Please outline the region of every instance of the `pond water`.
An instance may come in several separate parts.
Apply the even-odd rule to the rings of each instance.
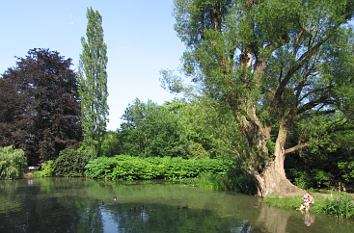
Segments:
[[[60,178],[6,181],[0,181],[0,233],[30,232],[61,233],[67,232],[122,233],[207,233],[211,232],[246,233],[298,233],[303,232],[334,233],[354,233],[354,223],[339,220],[325,216],[313,214],[306,216],[297,211],[290,211],[268,207],[254,197],[233,193],[208,191],[189,186],[172,184],[150,184],[126,185],[81,179]]]

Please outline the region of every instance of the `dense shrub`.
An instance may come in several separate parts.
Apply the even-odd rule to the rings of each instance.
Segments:
[[[303,189],[307,189],[310,188],[311,184],[311,176],[305,172],[305,171],[293,168],[291,170],[290,168],[288,172],[289,174],[289,178],[292,179],[295,185]]]
[[[327,199],[324,204],[320,206],[320,208],[325,214],[336,216],[341,218],[354,219],[354,204],[351,198],[351,197],[344,195],[346,196],[342,196],[337,200],[329,200]]]
[[[209,159],[188,160],[177,157],[172,158],[170,157],[154,157],[144,158],[122,155],[109,158],[105,157],[101,157],[89,162],[86,168],[86,175],[91,178],[107,179],[114,180],[143,180],[154,179],[177,180],[187,178],[194,178],[202,173],[221,174],[219,175],[226,174],[227,166],[225,162],[221,160]]]
[[[327,188],[333,186],[333,175],[328,172],[326,172],[322,170],[318,169],[314,169],[312,177],[313,177],[313,183],[314,183],[313,187],[316,188]]]
[[[340,171],[341,177],[343,181],[347,184],[351,184],[352,189],[353,189],[354,179],[354,160],[350,161],[344,161],[338,162],[338,164],[337,165]]]
[[[234,163],[230,161],[231,162],[227,162],[227,172],[222,174],[202,173],[198,178],[197,185],[207,189],[223,191],[224,190],[230,190],[243,193],[250,194],[256,194],[257,190],[256,189],[256,184],[252,177],[241,169]]]
[[[49,161],[42,163],[40,167],[42,168],[38,171],[34,171],[33,173],[33,177],[51,177],[53,174],[53,164],[54,164],[53,160],[49,160]]]
[[[91,152],[86,151],[83,149],[76,149],[68,148],[61,151],[58,158],[54,161],[53,166],[53,175],[58,176],[68,176],[72,177],[83,176],[85,167],[92,156]]]
[[[102,141],[99,153],[100,153],[100,156],[105,156],[109,157],[119,154],[119,150],[121,149],[121,141],[117,132],[109,131],[105,133],[105,134]]]
[[[5,179],[9,179],[18,178],[22,177],[24,172],[26,168],[27,163],[26,158],[24,154],[24,151],[20,149],[16,149],[12,146],[9,146],[5,147],[0,147],[0,178]]]
[[[225,180],[225,176],[223,175],[216,175],[208,173],[201,173],[198,178],[197,183],[198,186],[203,188],[205,189],[214,190],[218,191],[227,190],[227,188],[224,181]]]

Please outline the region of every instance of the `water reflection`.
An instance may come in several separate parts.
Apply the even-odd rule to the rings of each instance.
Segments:
[[[342,226],[327,218],[315,218],[320,224],[315,225],[313,216],[307,216],[295,211],[289,211],[267,207],[258,202],[256,198],[247,196],[217,192],[205,191],[195,188],[172,185],[132,185],[128,186],[78,179],[45,179],[41,180],[33,180],[32,184],[28,185],[27,181],[0,182],[0,202],[11,203],[18,203],[16,208],[9,211],[0,208],[0,233],[13,232],[75,232],[84,233],[88,232],[147,233],[174,232],[178,233],[199,232],[260,233],[288,233],[307,232],[307,228],[304,224],[310,223],[312,232],[330,232],[334,229],[338,232],[348,233],[354,230],[353,225],[349,224]]]
[[[264,228],[267,232],[278,233],[286,233],[287,231],[287,226],[289,219],[291,215],[291,212],[280,209],[271,208],[266,206],[261,206],[260,205],[258,218],[256,223]]]
[[[304,214],[304,222],[305,226],[309,227],[310,226],[315,222],[315,217],[309,214],[311,213],[307,212],[305,213]]]
[[[108,229],[108,232],[132,233],[157,232],[155,233],[170,232],[215,232],[216,227],[217,227],[226,233],[233,221],[224,221],[221,222],[219,217],[209,211],[180,209],[173,206],[160,205],[154,204],[144,205],[138,204],[124,204],[107,206],[104,210],[105,221],[111,221],[111,229]]]

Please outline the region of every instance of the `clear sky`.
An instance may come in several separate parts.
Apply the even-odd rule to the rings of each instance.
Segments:
[[[81,47],[80,38],[85,35],[87,22],[86,9],[91,6],[100,12],[103,18],[104,38],[108,48],[108,89],[109,93],[108,102],[110,110],[108,130],[116,130],[119,126],[121,117],[126,107],[136,98],[145,101],[149,99],[160,104],[173,98],[170,94],[161,88],[159,80],[159,71],[163,69],[177,69],[180,64],[180,58],[184,49],[173,28],[174,20],[173,15],[173,0],[36,0],[10,0],[1,2],[0,26],[1,36],[0,73],[4,72],[7,68],[15,65],[15,56],[24,57],[29,49],[36,48],[47,48],[58,51],[62,56],[73,59],[73,69],[77,69]]]

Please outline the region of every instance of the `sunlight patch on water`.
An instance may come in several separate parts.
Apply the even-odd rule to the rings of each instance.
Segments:
[[[108,211],[104,208],[100,208],[100,212],[102,217],[103,223],[103,229],[104,233],[119,233],[119,223],[115,221],[114,220],[110,212]]]

